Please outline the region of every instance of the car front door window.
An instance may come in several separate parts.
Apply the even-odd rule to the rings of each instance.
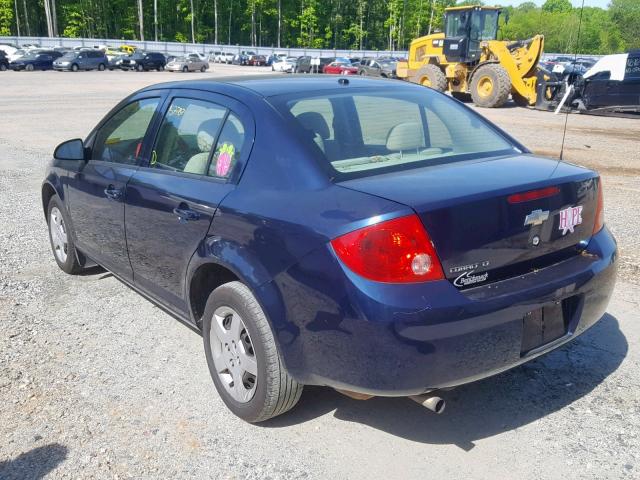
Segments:
[[[142,142],[159,102],[159,98],[151,98],[133,102],[122,108],[103,125],[97,133],[92,152],[91,159],[133,165],[137,163],[142,147]]]

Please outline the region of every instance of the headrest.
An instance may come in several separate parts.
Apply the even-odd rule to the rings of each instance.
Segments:
[[[400,123],[392,128],[388,135],[386,145],[389,150],[396,151],[400,151],[420,148],[424,146],[424,138],[422,128],[420,124],[412,122],[405,123]]]
[[[324,117],[319,112],[305,112],[296,116],[297,119],[303,127],[303,128],[320,136],[324,140],[329,139],[330,135],[330,129]]]
[[[216,134],[220,124],[220,119],[211,119],[203,122],[200,126],[198,130],[197,137],[197,141],[198,147],[201,152],[210,152],[214,142]]]

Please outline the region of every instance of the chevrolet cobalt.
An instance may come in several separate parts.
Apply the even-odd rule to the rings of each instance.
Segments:
[[[352,396],[410,396],[437,412],[444,406],[437,392],[496,374],[551,351],[582,333],[603,317],[616,280],[616,242],[604,223],[602,182],[596,172],[574,165],[538,156],[472,110],[448,96],[418,85],[367,78],[247,76],[236,78],[165,83],[144,88],[122,101],[83,139],[70,140],[57,147],[42,186],[42,202],[55,261],[63,271],[73,275],[96,263],[163,309],[202,332],[206,360],[217,391],[230,410],[246,421],[259,422],[288,411],[297,403],[304,385],[327,385]]]

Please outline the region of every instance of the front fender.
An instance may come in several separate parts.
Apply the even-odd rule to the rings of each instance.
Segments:
[[[41,186],[41,197],[43,212],[46,218],[49,200],[55,193],[61,199],[66,206],[63,184],[62,180],[56,172],[50,171],[45,178]]]

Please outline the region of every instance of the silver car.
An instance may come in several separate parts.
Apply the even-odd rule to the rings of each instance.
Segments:
[[[177,57],[170,61],[166,66],[166,70],[174,72],[177,71],[187,72],[192,71],[199,71],[204,72],[209,69],[209,62],[200,58],[197,54],[191,54],[181,57]]]

